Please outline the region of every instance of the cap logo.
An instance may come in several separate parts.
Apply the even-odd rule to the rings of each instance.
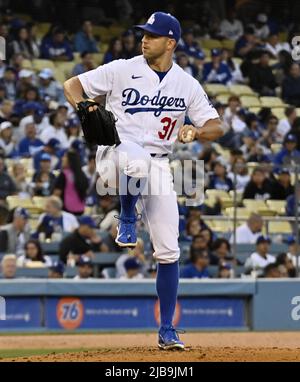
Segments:
[[[172,30],[169,30],[169,35],[173,35],[174,34]]]
[[[147,24],[151,24],[152,25],[155,21],[155,16],[153,13],[148,20],[147,23]]]

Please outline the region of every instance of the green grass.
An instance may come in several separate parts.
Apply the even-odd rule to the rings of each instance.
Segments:
[[[80,348],[76,348],[72,349],[68,348],[70,349],[16,349],[0,350],[0,359],[7,358],[27,357],[51,354],[78,352],[84,351],[95,350],[95,349]]]

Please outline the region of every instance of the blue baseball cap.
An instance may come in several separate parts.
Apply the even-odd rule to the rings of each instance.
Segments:
[[[297,143],[297,137],[293,134],[290,133],[288,134],[284,137],[284,143],[288,143],[290,142]]]
[[[181,29],[179,21],[175,17],[168,13],[160,12],[156,12],[152,14],[144,25],[135,25],[134,28],[141,29],[150,33],[156,34],[156,35],[168,37],[174,39],[178,42],[181,36]]]
[[[40,161],[51,161],[51,157],[48,153],[45,152],[44,154],[43,152],[40,158]]]
[[[54,262],[52,266],[50,267],[50,271],[51,270],[62,275],[63,275],[65,268],[64,263],[61,262],[61,261],[58,261]]]
[[[94,221],[90,216],[84,215],[80,217],[79,218],[78,220],[80,225],[87,225],[91,228],[96,228],[96,225]]]
[[[211,50],[211,56],[213,57],[217,57],[221,55],[222,53],[222,51],[220,49],[216,48],[212,49]]]
[[[69,119],[67,122],[67,128],[69,128],[80,125],[80,120],[77,118],[76,117]]]
[[[76,139],[72,142],[71,147],[72,148],[75,150],[80,152],[81,151],[84,149],[84,143],[80,140],[78,139]]]
[[[271,239],[269,237],[261,235],[261,236],[258,237],[256,241],[256,245],[258,245],[262,243],[267,243],[271,244]]]
[[[21,217],[27,220],[28,219],[30,218],[30,214],[29,214],[28,210],[22,207],[17,207],[14,211],[14,215],[13,213],[14,218],[17,217]]]
[[[87,265],[92,266],[92,264],[93,264],[91,260],[88,256],[83,255],[81,256],[80,257],[78,261],[77,264],[79,266]]]
[[[133,269],[139,269],[141,266],[137,259],[133,257],[131,257],[127,259],[124,263],[124,267],[126,270]]]
[[[55,138],[52,138],[48,141],[47,146],[53,147],[51,148],[55,149],[59,149],[60,147],[60,141]]]

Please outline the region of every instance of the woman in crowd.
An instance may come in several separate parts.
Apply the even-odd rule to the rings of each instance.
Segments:
[[[52,265],[52,262],[50,257],[44,255],[40,242],[37,240],[31,239],[26,242],[26,243],[24,247],[25,251],[25,254],[17,258],[17,266],[20,267],[26,267],[37,266],[38,264],[42,267],[48,267]],[[31,264],[34,263],[36,264]]]

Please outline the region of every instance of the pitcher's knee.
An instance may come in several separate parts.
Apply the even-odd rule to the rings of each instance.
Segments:
[[[180,251],[178,247],[178,250],[172,251],[162,252],[164,251],[155,251],[153,255],[157,262],[164,264],[168,264],[173,263],[179,260],[180,255]]]
[[[132,177],[139,178],[144,178],[148,177],[150,170],[151,162],[151,158],[149,154],[145,153],[144,155],[139,158],[135,158],[131,159],[129,158],[127,165],[124,169],[125,174]]]

